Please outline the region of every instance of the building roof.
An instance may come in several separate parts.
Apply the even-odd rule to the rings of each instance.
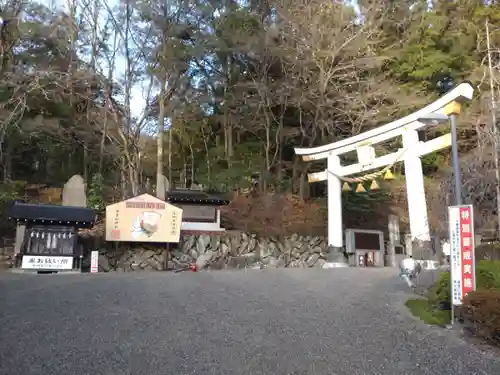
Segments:
[[[20,221],[26,221],[43,223],[48,224],[58,224],[74,226],[82,228],[92,227],[96,218],[96,214],[93,209],[82,207],[62,206],[58,205],[36,204],[30,204],[14,201],[8,206],[8,213],[9,219],[14,219]]]
[[[218,206],[222,205],[226,205],[230,203],[230,201],[215,195],[211,195],[203,191],[187,189],[171,189],[166,192],[166,201],[173,204],[178,203],[192,204],[211,205]]]

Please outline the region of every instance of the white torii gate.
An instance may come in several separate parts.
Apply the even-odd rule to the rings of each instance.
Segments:
[[[389,166],[399,161],[404,161],[407,190],[410,229],[412,238],[423,241],[430,241],[430,236],[422,166],[420,157],[435,151],[451,146],[451,135],[447,134],[426,142],[420,142],[417,130],[433,123],[447,121],[452,111],[448,110],[457,102],[473,99],[473,87],[467,83],[462,83],[429,105],[405,117],[363,133],[327,145],[310,148],[295,148],[295,154],[302,156],[304,161],[311,161],[327,159],[327,167],[325,171],[308,174],[308,182],[327,181],[328,219],[328,240],[330,256],[329,262],[338,263],[339,266],[345,263],[343,252],[342,199],[341,178]],[[403,148],[393,153],[384,156],[376,157],[373,145],[398,137],[402,136]],[[354,150],[357,152],[358,162],[350,165],[341,165],[339,156]]]

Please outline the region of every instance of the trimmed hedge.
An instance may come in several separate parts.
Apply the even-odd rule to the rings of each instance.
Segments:
[[[500,261],[497,260],[493,261],[483,260],[476,263],[476,281],[478,290],[500,290]],[[451,302],[450,272],[442,272],[439,279],[430,290],[428,296],[430,300],[437,302],[442,301]]]
[[[469,326],[471,332],[478,336],[500,345],[500,260],[482,260],[476,263],[476,276],[477,290],[467,295],[462,306],[456,310]],[[439,279],[429,291],[428,296],[430,303],[435,305],[441,302],[451,303],[450,276],[450,272],[443,272]]]
[[[490,261],[486,260],[482,260],[477,263],[476,268],[477,285],[477,289],[495,289],[500,290],[500,260],[496,260]]]
[[[469,325],[470,331],[477,336],[485,339],[495,344],[500,346],[500,290],[478,290],[468,295],[464,300],[464,304],[461,308],[461,315]]]

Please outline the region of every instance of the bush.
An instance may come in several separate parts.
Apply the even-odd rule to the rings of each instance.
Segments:
[[[480,260],[476,265],[477,289],[495,289],[500,290],[500,260],[491,261],[485,260]]]
[[[434,302],[445,301],[450,302],[451,298],[450,273],[448,272],[444,272],[440,274],[439,279],[435,283],[430,290],[428,294],[429,300]]]
[[[478,290],[471,293],[464,299],[464,304],[461,309],[461,315],[470,325],[471,332],[478,336],[493,342],[498,345],[500,345],[500,290]]]
[[[496,290],[500,290],[500,261],[493,261],[483,260],[476,263],[476,275],[477,289]],[[439,301],[444,301],[451,302],[450,279],[450,272],[442,272],[439,279],[429,291],[428,295],[429,299],[436,302]]]
[[[311,202],[303,202],[296,196],[284,194],[256,194],[249,196],[240,195],[234,198],[229,205],[221,208],[222,221],[225,228],[231,230],[240,230],[253,233],[264,236],[285,236],[297,233],[300,235],[312,235],[321,236],[326,234],[327,211],[321,205]]]
[[[480,337],[491,340],[500,345],[500,261],[484,260],[480,260],[476,265],[477,290],[467,295],[464,300],[464,303],[457,311],[461,317],[470,324],[470,328],[472,332]],[[407,303],[413,314],[419,317],[425,322],[432,324],[445,319],[445,315],[436,315],[436,307],[442,302],[451,303],[450,276],[450,272],[443,272],[437,281],[430,289],[427,296],[428,307],[424,302],[419,301],[417,302]]]

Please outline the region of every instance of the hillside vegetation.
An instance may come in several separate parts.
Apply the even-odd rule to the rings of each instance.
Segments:
[[[276,233],[280,228],[315,233],[325,232],[325,183],[307,184],[307,173],[325,169],[324,162],[305,163],[294,155],[294,148],[321,145],[364,132],[407,114],[436,99],[449,86],[469,79],[477,89],[475,99],[467,105],[459,119],[459,136],[466,200],[475,204],[481,215],[481,226],[495,228],[497,208],[494,146],[497,142],[497,98],[490,95],[497,90],[500,7],[497,2],[471,1],[421,1],[358,1],[359,8],[328,0],[235,2],[230,0],[178,1],[121,0],[119,4],[105,0],[68,0],[60,6],[48,7],[46,2],[5,0],[0,9],[0,202],[22,196],[37,201],[57,203],[57,191],[72,174],[81,174],[87,182],[90,204],[95,207],[143,192],[155,192],[162,173],[168,178],[171,187],[188,187],[195,183],[232,197],[234,192],[254,188],[252,195],[237,197],[226,210],[227,224],[238,229]],[[387,213],[397,213],[405,225],[406,208],[403,165],[395,165],[396,181],[383,183],[380,190],[364,194],[346,193],[344,212],[346,226],[385,228]],[[451,194],[449,149],[423,158],[430,203],[430,220],[435,229],[440,229]],[[447,126],[436,126],[421,134],[425,140],[448,132]],[[378,155],[400,148],[400,139],[377,146]],[[349,154],[344,162],[354,161]]]

